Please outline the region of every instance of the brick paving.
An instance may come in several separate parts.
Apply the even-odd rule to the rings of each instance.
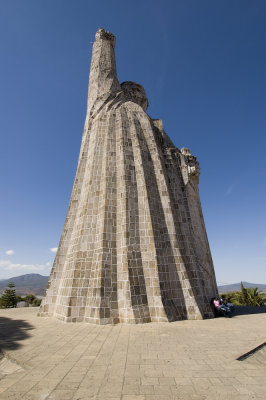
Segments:
[[[182,321],[170,323],[152,323],[140,325],[93,325],[82,323],[64,323],[55,319],[37,317],[37,308],[0,310],[0,348],[4,357],[0,363],[0,399],[25,400],[81,400],[94,399],[125,400],[220,400],[233,400],[266,399],[266,366],[265,351],[258,357],[251,357],[242,362],[235,359],[266,341],[266,314],[241,315],[228,319],[222,318],[200,321]]]

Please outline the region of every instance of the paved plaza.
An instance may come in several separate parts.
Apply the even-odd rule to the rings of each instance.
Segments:
[[[37,308],[0,310],[0,345],[2,358],[0,362],[0,399],[25,400],[77,400],[98,399],[121,400],[205,400],[266,399],[266,367],[265,346],[261,351],[242,361],[235,360],[266,341],[266,314],[240,315],[230,318],[219,318],[201,321],[185,321],[169,323],[153,323],[138,325],[93,325],[82,323],[64,323],[55,319],[37,317]]]

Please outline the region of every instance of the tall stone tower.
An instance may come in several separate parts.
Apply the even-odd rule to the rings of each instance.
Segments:
[[[199,164],[187,148],[177,149],[165,132],[161,120],[151,119],[146,112],[148,101],[143,87],[133,82],[124,82],[120,84],[117,78],[114,48],[116,39],[111,33],[99,28],[94,45],[90,71],[87,113],[76,175],[66,219],[58,249],[44,298],[41,305],[39,316],[53,316],[64,321],[83,321],[100,324],[159,322],[187,319],[199,319],[211,317],[210,299],[217,294],[216,280],[202,213],[198,189]]]

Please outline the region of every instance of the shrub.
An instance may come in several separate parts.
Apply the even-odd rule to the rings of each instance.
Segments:
[[[26,306],[31,306],[36,307],[40,306],[41,300],[42,299],[38,299],[35,295],[31,294],[27,294],[25,297],[21,297],[21,301],[22,301],[26,302]]]
[[[35,307],[39,307],[41,303],[42,300],[38,298],[35,298],[32,303],[32,306]]]

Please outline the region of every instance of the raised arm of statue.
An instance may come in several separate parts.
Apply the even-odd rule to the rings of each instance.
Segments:
[[[95,101],[104,95],[110,93],[119,91],[121,88],[119,82],[117,78],[116,69],[116,64],[114,48],[115,48],[115,37],[112,33],[108,32],[101,28],[96,32],[92,55],[89,83],[88,103],[92,105]]]

